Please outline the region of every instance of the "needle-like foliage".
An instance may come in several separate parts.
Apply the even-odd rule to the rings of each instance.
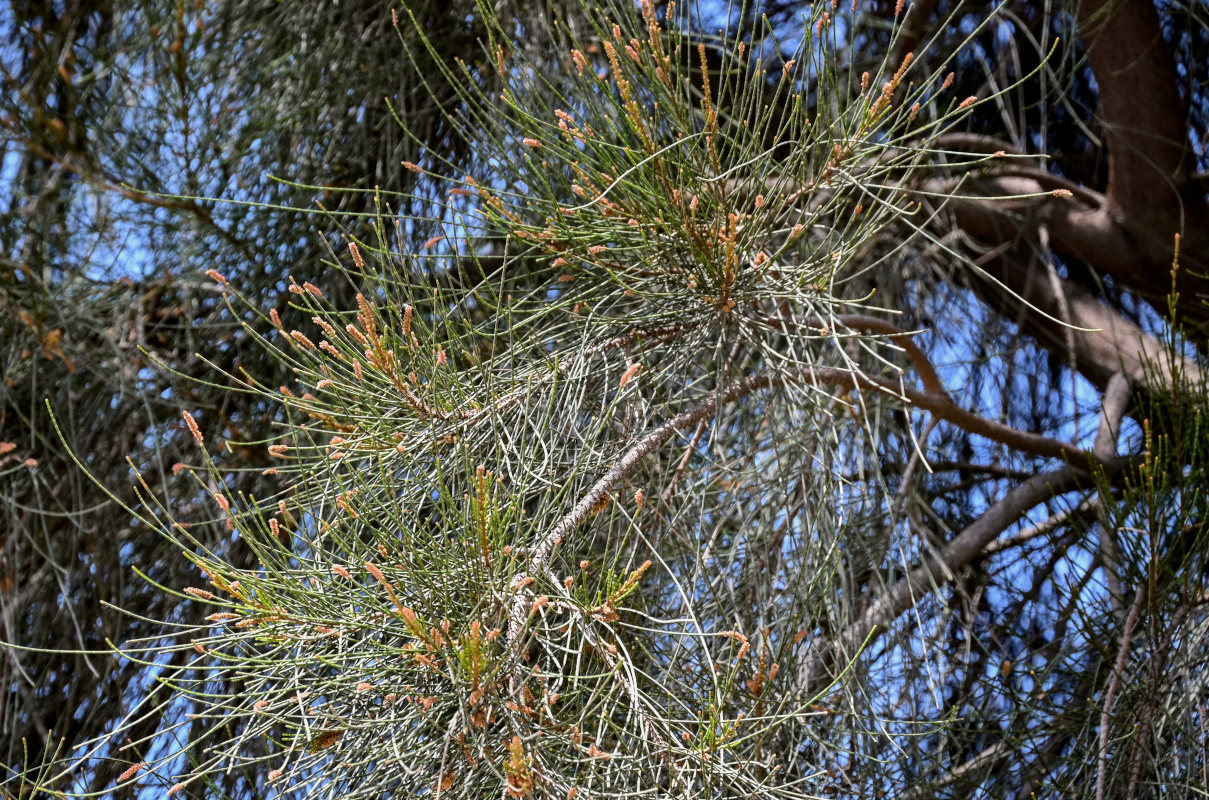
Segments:
[[[1187,567],[1156,568],[1160,531],[1190,531],[1186,552],[1195,553],[1205,459],[1198,368],[1173,345],[1138,397],[1143,449],[1117,453],[1132,387],[1120,372],[1107,383],[1094,443],[1017,424],[953,385],[941,331],[923,335],[915,321],[969,301],[969,294],[937,299],[937,277],[961,269],[1008,288],[936,229],[972,181],[1013,154],[953,146],[953,127],[988,98],[954,96],[949,63],[961,54],[905,51],[902,9],[882,21],[819,3],[802,20],[796,45],[775,42],[773,24],[695,35],[682,9],[645,2],[550,16],[536,32],[479,5],[486,36],[468,60],[442,60],[419,22],[400,13],[394,22],[408,59],[431,67],[433,84],[453,88],[440,126],[465,133],[464,162],[429,149],[399,167],[417,175],[415,193],[376,193],[371,235],[347,231],[327,262],[346,292],[289,279],[292,324],[214,269],[208,274],[247,336],[292,378],[278,388],[246,370],[214,370],[229,387],[282,410],[273,439],[224,443],[225,449],[266,448],[281,494],[256,497],[186,411],[182,420],[198,447],[191,473],[216,520],[254,556],[241,565],[191,531],[146,483],[130,511],[176,545],[199,574],[179,599],[207,606],[206,622],[119,648],[159,683],[108,737],[38,777],[48,784],[117,741],[142,756],[118,781],[197,795],[227,770],[259,776],[268,791],[302,797],[677,797],[930,796],[990,763],[980,779],[1072,785],[1086,773],[1073,757],[1051,776],[1001,765],[1008,747],[1044,749],[1057,729],[1062,752],[1092,751],[1096,787],[1136,786],[1154,741],[1198,742],[1157,688],[1175,649],[1197,661],[1203,638]],[[1004,563],[998,554],[1052,534],[1080,538],[1096,523],[1108,538],[1085,575],[1102,568],[1113,613],[1093,618],[1078,591],[1053,622],[1115,646],[1031,645],[1022,665],[982,658],[980,604],[994,591],[1020,597],[1016,615],[1039,594],[1025,559]],[[991,475],[956,503],[931,471],[958,441],[971,449],[952,471]],[[1126,706],[1143,722],[1129,767],[1110,764],[1108,744]],[[1142,637],[1154,663],[1147,692],[1121,678]],[[1070,189],[1031,186],[998,202],[1064,201]],[[888,47],[857,72],[848,45],[862,36]],[[1101,675],[1098,714],[1063,710],[1089,694],[1089,675]],[[1028,529],[1028,512],[1048,503],[1055,516]]]

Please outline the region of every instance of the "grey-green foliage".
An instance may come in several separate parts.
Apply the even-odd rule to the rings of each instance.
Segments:
[[[280,390],[252,370],[219,366],[221,381],[283,415],[279,435],[220,446],[197,428],[196,492],[254,557],[239,565],[181,524],[178,503],[144,486],[137,511],[199,569],[194,587],[167,595],[206,607],[207,623],[122,648],[136,664],[169,658],[180,664],[96,752],[127,736],[131,783],[205,796],[229,769],[250,775],[249,786],[301,796],[880,796],[941,796],[981,786],[988,793],[1122,796],[1146,781],[1186,787],[1195,764],[1200,630],[1196,560],[1203,452],[1196,404],[1135,411],[1160,431],[1118,459],[1070,446],[1064,420],[1032,434],[1010,397],[961,386],[963,361],[1014,369],[1022,348],[1007,325],[984,321],[954,275],[976,269],[942,231],[947,194],[929,195],[927,177],[982,171],[1006,156],[942,152],[938,139],[974,102],[948,93],[949,54],[850,56],[900,23],[815,8],[796,52],[770,70],[765,34],[691,38],[686,20],[616,7],[551,17],[546,29],[480,8],[483,38],[459,60],[441,56],[426,26],[399,14],[401,48],[441,92],[439,128],[469,137],[463,150],[418,149],[401,169],[418,180],[416,191],[362,195],[372,227],[350,227],[324,266],[344,284],[337,292],[296,276],[287,315],[228,274],[211,274],[246,336],[291,378]],[[222,456],[267,448],[282,495],[242,491]],[[1184,531],[1189,561],[1155,568],[1163,535]],[[1112,568],[1095,552],[1096,523],[1119,538]],[[935,316],[937,331],[916,337],[896,320]],[[1110,570],[1140,594],[1095,592]],[[187,742],[165,733],[198,707]],[[1034,506],[1053,518],[1026,529]],[[992,533],[972,554],[963,543]]]
[[[839,680],[865,635],[835,650],[819,642],[854,625],[849,528],[898,511],[877,470],[884,416],[913,382],[904,367],[924,368],[858,279],[867,272],[892,269],[914,240],[921,203],[907,191],[933,137],[970,105],[931,90],[940,79],[888,61],[857,90],[832,65],[836,21],[818,10],[796,55],[772,83],[746,55],[760,40],[693,41],[647,6],[640,17],[618,8],[586,15],[594,27],[577,32],[556,22],[544,36],[555,52],[532,54],[488,11],[482,59],[496,67],[503,92],[487,96],[467,61],[442,62],[413,20],[399,22],[410,57],[436,66],[459,92],[448,125],[476,134],[469,175],[432,183],[433,217],[391,215],[413,200],[382,192],[374,237],[350,237],[342,268],[359,291],[355,308],[333,303],[312,283],[291,283],[294,308],[313,322],[287,329],[273,310],[244,326],[298,381],[276,392],[245,371],[226,376],[245,391],[280,399],[293,421],[268,448],[290,493],[275,504],[226,490],[222,467],[206,459],[196,474],[228,525],[255,554],[256,566],[239,569],[173,523],[171,505],[145,519],[181,544],[209,582],[181,595],[213,606],[209,622],[141,655],[183,653],[189,664],[164,684],[159,704],[178,693],[210,706],[208,743],[187,771],[151,738],[134,742],[163,782],[197,786],[227,767],[253,768],[275,787],[305,795],[363,797],[413,791],[476,797],[660,794],[786,796],[821,790],[835,757],[879,737],[871,707]],[[260,304],[217,272],[238,319]],[[426,153],[404,167],[416,173],[452,172]],[[467,285],[465,263],[478,264],[483,278]],[[936,724],[900,720],[899,729],[927,731]]]
[[[242,367],[275,384],[276,361],[247,343],[204,270],[220,268],[263,306],[277,304],[290,268],[351,303],[349,283],[321,273],[322,240],[307,222],[318,201],[353,230],[373,208],[368,194],[335,187],[409,189],[415,174],[397,167],[419,147],[398,126],[391,110],[434,152],[465,154],[465,140],[438,112],[448,101],[439,82],[422,83],[403,58],[389,8],[378,3],[230,2],[16,3],[0,15],[0,158],[0,373],[0,641],[11,645],[0,659],[0,763],[12,781],[44,752],[83,741],[112,728],[139,698],[149,675],[141,665],[111,657],[108,642],[154,634],[160,621],[200,620],[199,612],[134,575],[132,566],[176,589],[186,580],[175,546],[131,522],[130,463],[201,539],[235,563],[250,563],[243,547],[197,503],[204,493],[173,466],[186,458],[192,438],[179,419],[182,408],[194,412],[207,436],[267,436],[279,412],[275,404],[215,382],[197,353],[224,368]],[[409,4],[443,59],[469,51],[480,34],[471,3],[453,3]],[[264,449],[245,448],[221,463],[244,468],[228,485],[266,497],[277,491]],[[125,765],[108,750],[98,753],[75,785],[105,793]],[[148,718],[134,738],[180,721]],[[241,785],[239,772],[224,776],[225,787]],[[117,612],[136,609],[144,620]]]

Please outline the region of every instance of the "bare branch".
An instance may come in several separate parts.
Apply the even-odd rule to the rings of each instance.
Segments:
[[[952,540],[898,581],[866,611],[859,621],[848,626],[830,643],[819,641],[811,644],[812,656],[805,661],[799,675],[799,687],[808,695],[830,681],[832,667],[852,657],[864,642],[879,638],[897,617],[912,607],[920,593],[952,581],[960,570],[977,558],[996,537],[1036,505],[1078,487],[1087,481],[1087,475],[1070,465],[1038,475],[1016,487]]]
[[[1131,400],[1129,383],[1121,373],[1117,373],[1110,380],[1104,395],[1100,424],[1095,441],[1093,451],[1103,463],[1114,463],[1118,456],[1117,443],[1121,422]],[[1105,572],[1109,591],[1116,616],[1121,617],[1123,600],[1121,576],[1114,531],[1102,522],[1099,526],[1100,559]]]
[[[1186,109],[1180,95],[1174,62],[1162,36],[1158,14],[1151,0],[1082,0],[1076,5],[1079,28],[1099,90],[1100,112],[1107,131],[1110,172],[1108,198],[1115,208],[1145,224],[1167,217],[1178,202],[1179,186],[1193,165],[1186,123]]]
[[[1079,372],[1097,387],[1104,388],[1113,375],[1120,372],[1133,384],[1154,391],[1169,387],[1174,368],[1167,348],[1156,338],[1069,280],[1060,279],[1056,288],[1036,263],[1036,255],[1025,245],[1013,244],[988,253],[977,261],[987,277],[974,275],[969,283],[991,306],[1004,314],[1043,346],[1062,355],[1066,361],[1071,355]],[[1199,368],[1190,360],[1181,360],[1178,369],[1192,380],[1201,374]],[[1069,338],[1075,349],[1073,355],[1067,352],[1068,328],[1055,319],[1063,319],[1076,329]]]

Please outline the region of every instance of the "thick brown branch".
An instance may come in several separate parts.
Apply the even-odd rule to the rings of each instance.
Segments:
[[[1150,169],[1147,180],[1164,193],[1165,199],[1148,196],[1122,207],[1120,192],[1106,196],[1029,166],[1007,163],[1000,169],[961,183],[962,195],[949,201],[947,205],[960,229],[989,245],[1018,241],[1023,237],[1034,239],[1044,226],[1054,253],[1084,262],[1143,297],[1161,313],[1167,314],[1166,299],[1172,289],[1172,265],[1175,235],[1181,233],[1180,263],[1175,286],[1180,295],[1177,310],[1181,321],[1196,329],[1200,345],[1209,335],[1209,309],[1203,301],[1209,296],[1209,209],[1203,194],[1191,190],[1179,195],[1170,178],[1162,178]],[[1051,193],[1057,188],[1072,192],[1074,198],[1040,197],[998,201],[996,197]],[[924,184],[928,190],[946,195],[957,183],[950,179],[937,179]]]
[[[1112,375],[1122,371],[1132,384],[1155,387],[1168,384],[1172,363],[1162,343],[1072,282],[1050,275],[1027,240],[1044,225],[1054,252],[1081,260],[1108,274],[1119,276],[1136,270],[1133,242],[1104,205],[1088,206],[1066,197],[995,202],[994,195],[1042,193],[1047,188],[1033,178],[997,176],[966,183],[962,188],[987,195],[986,200],[963,197],[950,200],[946,206],[958,228],[986,244],[1003,243],[977,261],[987,276],[974,276],[971,284],[985,300],[1045,346],[1075,360],[1077,370],[1101,389]],[[1179,274],[1185,277],[1180,315],[1203,331],[1209,330],[1209,314],[1195,287],[1206,282],[1182,265]],[[1170,285],[1170,252],[1148,268]],[[1180,366],[1191,375],[1197,369],[1187,361]],[[1072,331],[1061,323],[1083,329]],[[944,191],[940,181],[932,187]]]
[[[1195,166],[1189,138],[1187,108],[1181,100],[1175,63],[1161,33],[1159,16],[1152,0],[1081,0],[1078,11],[1079,28],[1099,90],[1101,116],[1107,132],[1109,167],[1108,204],[1101,229],[1112,229],[1115,239],[1125,238],[1129,244],[1117,260],[1088,260],[1152,302],[1168,293],[1171,285],[1168,268],[1172,240],[1177,232],[1184,237],[1182,266],[1175,285],[1182,296],[1181,313],[1208,338],[1209,326],[1203,301],[1209,292],[1209,200],[1191,174]]]
[[[928,411],[966,431],[1000,443],[1019,451],[1063,461],[1085,472],[1098,462],[1094,455],[1075,446],[1043,435],[1022,431],[976,414],[960,406],[946,395],[939,395],[908,388],[900,388],[891,380],[873,376],[856,375],[849,371],[831,368],[819,368],[809,372],[816,381],[851,388],[866,388],[905,398],[912,404]]]
[[[1103,389],[1114,374],[1120,372],[1135,386],[1156,390],[1169,388],[1173,370],[1170,353],[1163,343],[1071,281],[1046,275],[1044,267],[1027,247],[1015,246],[978,260],[985,275],[974,275],[970,284],[990,305],[1019,326],[1021,331],[1037,340],[1039,344],[1074,361],[1075,368],[1097,388]],[[1178,366],[1187,377],[1194,379],[1200,372],[1193,362],[1182,360]]]
[[[1049,231],[1051,245],[1055,251],[1091,264],[1106,274],[1127,275],[1137,267],[1134,243],[1110,213],[1105,202],[1092,205],[1069,198],[1034,197],[1011,200],[996,200],[997,196],[1044,195],[1056,188],[1031,177],[1003,175],[996,173],[963,182],[963,195],[949,201],[947,206],[959,226],[968,233],[988,243],[1010,242],[1023,234],[1033,236],[1042,225]],[[940,193],[951,192],[953,181],[931,181],[929,188]],[[1164,261],[1170,267],[1172,238],[1168,236]],[[1094,196],[1088,189],[1083,194]]]
[[[1080,33],[1098,86],[1101,116],[1106,128],[1109,154],[1109,200],[1114,206],[1141,222],[1155,221],[1155,214],[1166,216],[1178,201],[1178,191],[1192,164],[1185,109],[1179,93],[1175,65],[1161,33],[1159,16],[1151,0],[1080,0],[1077,15]],[[1163,232],[1169,238],[1174,230]]]
[[[940,0],[917,0],[910,4],[903,22],[903,28],[895,47],[893,62],[897,64],[902,62],[905,55],[909,52],[915,51],[919,43],[925,36],[930,34],[932,29],[931,18],[935,13]]]

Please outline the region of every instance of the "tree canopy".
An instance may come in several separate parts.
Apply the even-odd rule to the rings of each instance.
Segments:
[[[0,226],[5,373],[0,409],[4,718],[8,794],[265,796],[1071,797],[1197,796],[1206,777],[1206,332],[1209,328],[1209,12],[1203,3],[1042,3],[663,4],[301,4],[230,0],[214,5],[13,4],[5,63],[3,179],[12,189]]]

